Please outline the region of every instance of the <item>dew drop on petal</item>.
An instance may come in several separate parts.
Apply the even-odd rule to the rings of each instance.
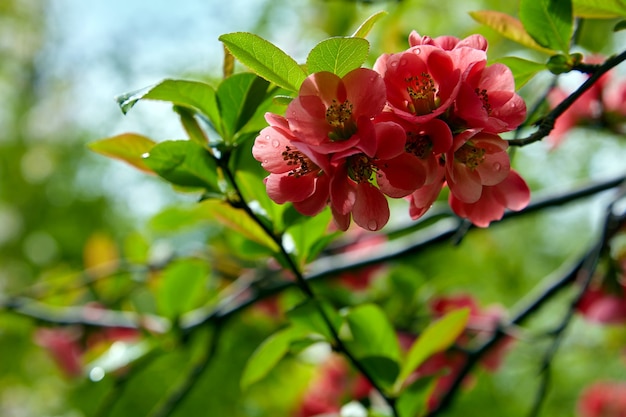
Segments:
[[[498,172],[500,171],[502,167],[500,163],[497,162],[493,164],[493,167],[494,171]]]
[[[372,231],[376,231],[378,228],[378,224],[376,220],[374,219],[370,219],[368,222],[368,229]]]
[[[271,136],[270,138],[270,135],[266,135],[265,138],[266,140],[270,140]]]
[[[407,65],[407,62],[409,62],[405,59],[401,59],[400,61],[400,65],[402,66]]]
[[[280,146],[280,142],[276,139],[273,139],[271,143],[274,148],[278,148]]]
[[[415,54],[418,55],[421,53],[421,49],[419,48],[415,48],[414,51]]]
[[[267,165],[269,161],[266,159],[264,160],[263,161],[261,165],[263,165],[261,166]]]

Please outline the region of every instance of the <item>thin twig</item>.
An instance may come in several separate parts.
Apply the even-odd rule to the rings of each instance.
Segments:
[[[508,140],[509,146],[524,146],[539,141],[549,134],[554,127],[556,119],[560,116],[581,96],[597,82],[600,77],[625,60],[626,60],[626,50],[618,55],[609,58],[604,63],[597,67],[591,76],[576,90],[572,93],[558,105],[542,118],[538,125],[538,129],[526,138]]]

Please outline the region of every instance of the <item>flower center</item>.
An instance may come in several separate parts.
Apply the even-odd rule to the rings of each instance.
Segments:
[[[407,85],[406,89],[411,99],[411,101],[407,103],[407,110],[416,115],[424,115],[430,113],[437,108],[436,97],[437,89],[432,78],[429,73],[422,72],[420,76],[414,76],[406,78],[405,81]]]
[[[344,140],[348,139],[356,132],[357,128],[356,124],[352,117],[353,106],[348,99],[340,104],[334,98],[333,101],[326,111],[325,120],[332,128],[328,135],[331,140],[334,141]]]
[[[349,157],[347,161],[348,165],[348,175],[354,182],[360,183],[364,181],[368,181],[372,178],[372,174],[376,171],[376,166],[372,164],[371,160],[364,154],[360,154]]]
[[[483,107],[486,111],[488,115],[490,115],[492,110],[489,101],[487,90],[485,89],[480,90],[479,88],[475,88],[475,90],[474,90],[476,94],[482,102]]]
[[[468,167],[473,170],[477,167],[484,161],[486,152],[485,149],[476,147],[471,144],[466,143],[454,153],[454,159],[464,164]]]
[[[288,174],[289,176],[293,176],[296,178],[303,176],[315,170],[319,169],[309,158],[297,149],[293,149],[289,146],[286,146],[284,151],[281,154],[287,166],[293,166],[293,168]]]
[[[422,159],[426,159],[430,156],[433,146],[433,144],[429,136],[423,132],[407,132],[407,141],[405,147],[406,152],[410,153]]]

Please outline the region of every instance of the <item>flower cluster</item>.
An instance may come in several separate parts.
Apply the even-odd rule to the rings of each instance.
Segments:
[[[526,109],[523,99],[516,94],[512,72],[503,64],[487,65],[487,42],[481,35],[474,35],[462,40],[449,36],[432,39],[412,32],[409,38],[410,47],[403,52],[379,56],[372,69],[358,68],[341,77],[328,72],[312,73],[303,83],[296,98],[289,104],[285,117],[270,113],[265,115],[269,126],[261,131],[254,144],[253,155],[270,174],[266,179],[267,194],[277,203],[291,202],[304,215],[315,215],[329,205],[338,228],[346,231],[352,220],[362,228],[374,231],[382,228],[389,221],[390,211],[387,198],[405,198],[410,202],[409,214],[416,220],[429,209],[445,185],[450,189],[449,204],[454,212],[481,227],[501,218],[506,208],[519,210],[529,202],[530,192],[522,178],[511,169],[506,142],[498,134],[514,129],[525,119]]]

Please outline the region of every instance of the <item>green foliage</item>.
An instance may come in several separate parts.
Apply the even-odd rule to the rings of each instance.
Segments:
[[[88,146],[91,150],[106,156],[122,160],[139,169],[145,172],[153,172],[145,163],[144,155],[150,151],[156,143],[152,140],[142,135],[133,133],[127,133],[91,142]]]
[[[160,176],[175,185],[196,188],[204,188],[211,192],[220,193],[220,188],[218,183],[217,162],[206,149],[192,141],[174,140],[161,142],[151,149],[144,158],[145,164]]]
[[[523,24],[517,19],[507,14],[496,11],[487,10],[485,11],[476,11],[470,12],[470,16],[476,21],[489,27],[504,37],[516,42],[526,47],[542,52],[549,53],[553,53],[553,50],[545,47],[536,42],[528,33]]]
[[[626,17],[626,4],[621,0],[572,0],[575,15],[579,17],[601,19],[608,19],[618,17]]]
[[[155,86],[118,96],[117,101],[122,111],[126,114],[139,100],[154,100],[171,102],[176,105],[188,108],[208,118],[208,120],[215,124],[219,119],[216,103],[215,90],[208,84],[196,81],[178,80],[164,80]]]
[[[412,345],[403,364],[395,384],[396,390],[400,390],[411,373],[429,357],[438,352],[445,350],[451,346],[465,328],[469,317],[469,310],[465,309],[461,309],[449,313],[439,320],[432,323],[421,333],[419,338]]]
[[[241,131],[257,110],[261,103],[265,100],[269,83],[263,79],[249,73],[233,74],[221,82],[217,90],[217,101],[221,120],[218,131],[222,137],[228,144],[235,143],[235,134]]]
[[[310,52],[307,58],[307,68],[309,73],[328,71],[342,77],[352,70],[358,68],[366,61],[369,51],[369,43],[366,39],[351,37],[326,39],[315,46]]]
[[[170,318],[178,318],[184,313],[198,307],[200,301],[210,295],[209,276],[209,270],[208,266],[205,262],[198,259],[182,259],[168,265],[164,270],[160,276],[156,298],[159,313],[164,316]]]
[[[520,3],[520,19],[529,35],[540,45],[547,48],[563,52],[568,54],[570,47],[570,40],[573,30],[573,16],[571,0],[522,0]]]
[[[547,68],[545,64],[544,64],[517,57],[505,57],[497,60],[497,62],[507,65],[512,72],[514,76],[516,88],[518,89],[525,85],[529,81],[539,72]]]
[[[364,21],[357,29],[352,36],[356,38],[365,38],[370,32],[376,23],[386,16],[388,12],[380,11],[373,14]]]
[[[302,81],[306,78],[306,74],[293,58],[292,58],[276,46],[255,34],[242,32],[221,35],[219,38],[239,61],[248,66],[253,72],[278,86],[291,91],[297,91]]]

